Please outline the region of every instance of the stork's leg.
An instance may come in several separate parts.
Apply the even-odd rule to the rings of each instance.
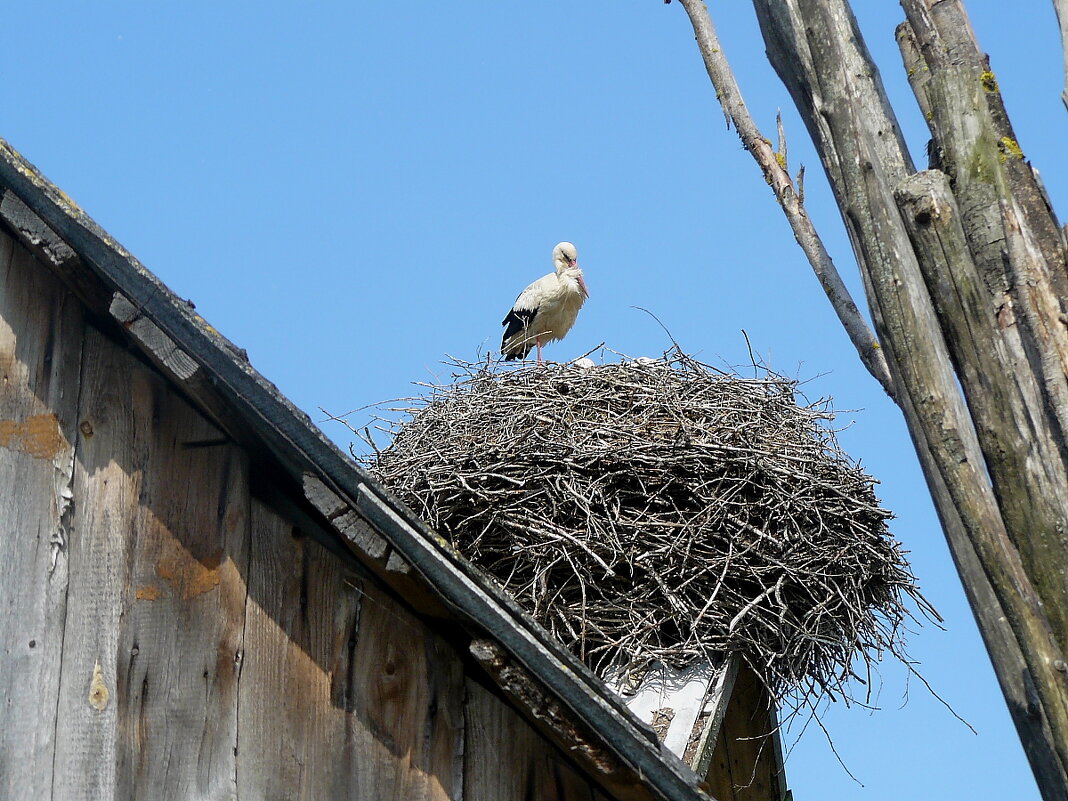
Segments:
[[[537,354],[537,361],[539,364],[543,362],[542,351],[542,344],[540,335],[536,338]]]

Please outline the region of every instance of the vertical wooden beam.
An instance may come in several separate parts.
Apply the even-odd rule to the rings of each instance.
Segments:
[[[239,794],[265,801],[288,799],[351,798],[342,776],[347,774],[344,764],[345,710],[333,700],[332,686],[344,675],[351,633],[359,612],[359,590],[349,583],[335,561],[308,539],[297,536],[292,524],[256,499],[251,506],[252,527],[242,668],[240,680],[237,779]]]
[[[705,779],[711,794],[720,801],[781,801],[787,796],[774,707],[767,692],[754,672],[743,664],[739,669],[732,696],[721,725],[710,767]]]
[[[265,504],[255,499],[252,504],[252,542],[248,576],[247,618],[239,707],[238,791],[241,795],[268,800],[333,798],[348,801],[384,801],[417,798],[439,801],[461,798],[464,738],[463,669],[455,654],[419,621],[370,581],[349,572],[342,563]]]
[[[0,533],[0,693],[3,723],[0,727],[0,798],[48,798],[53,778],[56,725],[56,704],[63,647],[68,573],[67,550],[83,323],[80,304],[20,245],[0,230],[0,507],[4,520]]]
[[[463,737],[463,685],[461,664],[418,620],[364,580],[348,573],[340,562],[309,539],[295,537],[292,524],[255,500],[244,665],[241,678],[238,783],[240,793],[263,799],[434,799],[459,798]]]
[[[368,583],[364,587],[357,627],[350,636],[355,642],[344,695],[348,715],[345,746],[355,798],[365,801],[403,801],[412,797],[439,801],[459,797],[453,756],[462,749],[462,671],[456,656],[433,648],[433,636],[416,620]]]
[[[564,761],[550,744],[536,733],[514,710],[479,685],[469,680],[467,686],[466,716],[467,724],[463,800],[468,801],[501,801],[505,799],[552,799],[560,801],[600,801],[601,797]]]
[[[237,688],[244,614],[248,526],[248,471],[243,454],[169,389],[161,378],[88,326],[83,359],[78,452],[75,470],[75,513],[70,546],[70,574],[56,753],[55,798],[188,799],[231,797],[234,793],[237,738]]]

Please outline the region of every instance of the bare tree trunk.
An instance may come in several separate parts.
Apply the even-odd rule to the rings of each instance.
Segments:
[[[1063,234],[1034,172],[1024,159],[1004,109],[996,80],[979,50],[960,0],[902,0],[909,22],[897,31],[913,88],[933,131],[935,156],[945,170],[916,174],[876,69],[866,49],[847,0],[753,0],[773,65],[789,90],[818,149],[852,243],[893,384],[892,393],[904,412],[956,563],[1026,751],[1046,800],[1068,798],[1068,694],[1064,657],[1068,634],[1068,477],[1068,334],[1061,298],[1068,297]],[[702,0],[680,0],[690,17],[717,96],[767,175],[766,159],[737,120],[744,107]]]

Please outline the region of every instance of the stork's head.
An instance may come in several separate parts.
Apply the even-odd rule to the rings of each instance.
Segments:
[[[574,268],[578,267],[578,263],[577,250],[573,244],[569,242],[561,242],[554,248],[553,257],[555,267],[558,274],[569,268]]]
[[[572,277],[576,279],[584,297],[588,297],[589,293],[580,268],[578,264],[577,250],[571,242],[561,242],[554,248],[553,259],[557,275],[562,277],[566,271],[573,270]]]

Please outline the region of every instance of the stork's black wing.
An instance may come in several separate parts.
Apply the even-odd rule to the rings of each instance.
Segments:
[[[530,327],[538,311],[536,308],[529,309],[523,308],[518,309],[513,307],[501,323],[506,327],[502,339],[502,352],[507,360],[516,360],[525,358],[535,343],[532,339],[528,341],[522,339],[506,351],[508,340]]]

